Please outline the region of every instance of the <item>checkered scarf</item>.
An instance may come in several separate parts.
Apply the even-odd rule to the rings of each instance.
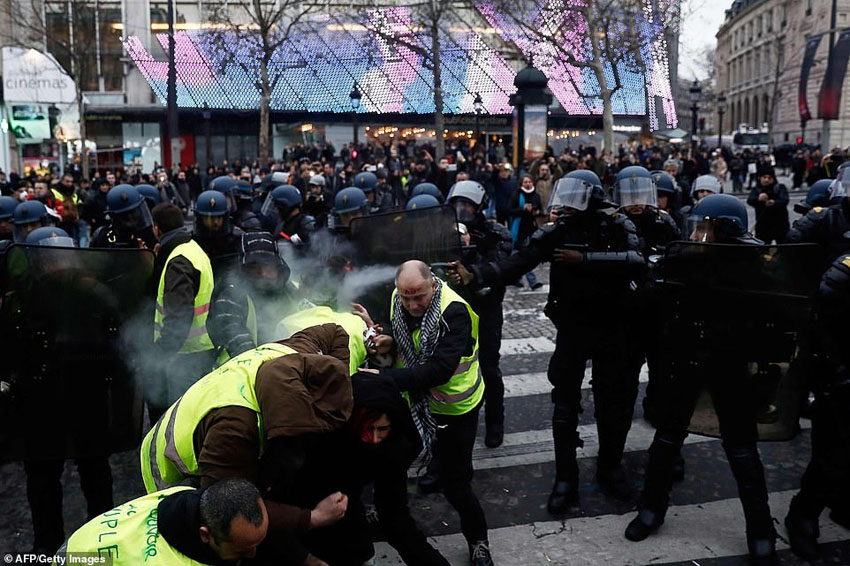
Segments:
[[[434,351],[440,335],[441,311],[440,307],[443,282],[435,276],[436,288],[430,304],[421,320],[420,329],[419,351],[417,354],[412,335],[405,321],[403,306],[397,292],[394,298],[393,311],[398,314],[392,320],[394,338],[403,363],[408,368],[427,363]],[[423,443],[423,450],[418,469],[428,465],[432,457],[432,445],[435,437],[437,426],[429,408],[427,391],[410,391],[412,417]]]

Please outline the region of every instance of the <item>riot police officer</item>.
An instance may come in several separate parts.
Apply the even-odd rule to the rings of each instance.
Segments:
[[[350,229],[350,224],[353,219],[369,215],[370,203],[364,191],[357,187],[348,187],[338,192],[334,200],[334,216],[339,222],[335,221],[332,230],[339,233],[346,232]]]
[[[680,214],[681,204],[681,193],[676,184],[675,179],[668,174],[662,171],[650,172],[656,184],[657,199],[658,203],[657,209],[667,212],[673,219],[677,228],[682,226],[684,220]]]
[[[664,337],[671,356],[671,376],[666,388],[667,409],[661,416],[649,453],[643,493],[639,505],[639,514],[628,525],[624,536],[631,541],[641,541],[656,531],[663,524],[668,506],[675,458],[681,447],[699,396],[705,386],[710,393],[720,426],[724,449],[737,485],[745,517],[749,552],[753,565],[778,565],[775,548],[775,533],[770,512],[763,469],[757,448],[758,433],[757,420],[758,405],[755,380],[749,379],[745,347],[740,342],[729,339],[730,328],[743,328],[748,314],[746,294],[717,293],[707,286],[701,294],[687,288],[674,305]],[[689,239],[693,242],[748,245],[763,243],[747,233],[748,219],[745,205],[734,196],[717,194],[704,197],[694,206],[689,221]],[[690,248],[671,259],[668,253],[666,270],[673,260],[680,261],[688,273],[705,273],[720,264],[731,272],[736,272],[718,251],[703,246]],[[752,247],[753,254],[735,254],[745,268],[759,268],[760,248]]]
[[[100,248],[135,248],[144,247],[152,250],[157,242],[153,233],[151,216],[145,199],[134,186],[121,184],[111,188],[107,194],[107,213],[110,219],[109,223],[98,228],[92,236],[91,247]]]
[[[35,229],[51,225],[47,209],[41,202],[32,200],[18,204],[14,210],[12,222],[13,226],[13,238],[15,242],[25,242],[27,235]]]
[[[197,198],[194,211],[194,229],[193,238],[201,247],[210,259],[215,272],[229,267],[235,260],[242,231],[237,228],[233,228],[230,222],[229,209],[227,199],[223,193],[212,190],[208,190],[201,193]]]
[[[405,206],[405,210],[413,210],[423,208],[440,207],[440,202],[433,196],[426,194],[420,194],[420,195],[412,197]]]
[[[305,201],[303,205],[303,211],[314,218],[317,227],[323,227],[327,226],[332,207],[332,202],[325,190],[326,180],[323,175],[313,175],[310,179],[308,185],[308,189],[305,195]]]
[[[483,288],[463,287],[455,274],[454,286],[479,316],[479,343],[480,365],[485,384],[485,445],[492,448],[502,445],[504,434],[504,386],[499,365],[503,320],[503,302],[506,286],[498,284]],[[469,246],[465,248],[463,260],[465,266],[504,261],[510,256],[512,249],[511,234],[504,225],[486,219],[484,215],[488,203],[484,187],[476,181],[466,180],[452,186],[448,194],[448,201],[455,209],[459,221],[465,225],[470,238]],[[421,183],[414,188],[414,192],[424,186],[426,191],[428,183]],[[430,186],[439,191],[436,186]]]
[[[850,182],[850,165],[840,168],[839,178],[833,181],[830,187],[829,200],[836,203],[826,207],[816,206],[804,216],[796,221],[789,231],[786,239],[787,243],[815,243],[820,245],[824,251],[825,258],[829,263],[836,257],[850,250],[850,194],[847,187]],[[846,182],[842,180],[846,172],[848,178]]]
[[[816,303],[816,315],[815,334],[821,351],[819,371],[812,372],[817,378],[811,385],[815,392],[812,414],[812,453],[810,462],[802,478],[800,491],[793,498],[785,521],[792,551],[806,560],[814,560],[818,557],[819,517],[826,506],[833,508],[829,518],[846,527],[850,524],[848,513],[847,479],[850,475],[850,426],[847,409],[850,398],[850,357],[845,339],[846,323],[850,314],[850,254],[845,254],[834,260],[822,278]]]
[[[701,175],[694,180],[692,187],[691,194],[694,204],[687,205],[681,208],[679,212],[683,223],[681,227],[683,231],[687,228],[687,219],[691,216],[691,212],[695,204],[707,196],[713,194],[720,194],[722,187],[718,179],[713,175]]]
[[[641,367],[645,359],[649,369],[649,380],[643,402],[644,418],[651,422],[655,421],[661,399],[658,391],[664,375],[660,375],[660,342],[658,338],[662,322],[663,297],[655,282],[657,275],[653,268],[655,264],[650,261],[649,268],[637,281],[636,297],[628,304],[627,317],[632,327],[630,345],[635,349],[627,370],[635,376],[628,386],[636,386]],[[680,238],[680,232],[672,216],[658,206],[658,189],[651,174],[642,166],[629,166],[618,172],[614,192],[615,201],[619,203],[622,211],[636,226],[641,252],[646,259],[661,254],[666,244]]]
[[[13,228],[12,221],[15,209],[20,202],[10,196],[0,196],[0,254],[13,241]]]
[[[387,211],[393,207],[392,196],[391,191],[383,191],[379,186],[379,181],[377,176],[373,173],[368,171],[359,173],[354,177],[353,186],[362,190],[369,201],[370,205],[370,213],[374,214]]]
[[[556,347],[549,364],[548,377],[553,386],[553,436],[555,449],[556,477],[547,510],[555,514],[564,512],[577,499],[578,470],[576,451],[582,444],[577,432],[581,403],[581,386],[588,358],[593,362],[593,387],[599,443],[596,478],[608,492],[619,499],[628,499],[630,492],[621,461],[626,437],[630,428],[634,399],[623,381],[625,377],[619,347],[624,341],[625,324],[621,312],[630,297],[632,283],[644,265],[634,224],[624,214],[604,212],[613,204],[607,201],[598,178],[591,171],[581,170],[570,173],[556,183],[548,207],[552,221],[543,225],[532,235],[528,246],[505,260],[472,266],[472,274],[460,264],[458,270],[463,280],[481,285],[503,284],[516,279],[543,261],[552,261],[550,292],[545,312],[557,328]]]
[[[309,245],[311,233],[316,230],[315,219],[311,216],[302,212],[302,197],[300,191],[292,185],[282,185],[272,190],[269,194],[269,205],[274,206],[278,219],[273,234],[276,240],[285,240],[297,248],[304,249]],[[270,212],[265,212],[271,206],[265,206],[264,210],[267,217]]]
[[[804,199],[799,202],[794,204],[794,211],[801,215],[805,215],[816,207],[827,207],[834,203],[830,201],[830,190],[833,180],[827,179],[821,179],[810,186]]]
[[[261,220],[252,210],[252,206],[254,199],[254,190],[252,185],[244,179],[240,179],[230,189],[230,193],[233,212],[231,216],[234,225],[245,232],[263,231]]]

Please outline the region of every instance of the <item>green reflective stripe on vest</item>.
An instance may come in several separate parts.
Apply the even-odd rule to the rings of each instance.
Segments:
[[[256,311],[250,295],[246,295],[248,308],[248,311],[246,319],[246,326],[251,336],[254,345],[258,345],[258,335]],[[216,367],[219,367],[231,358],[231,356],[226,348],[222,347],[220,352],[216,360]]]
[[[176,484],[187,477],[200,475],[194,447],[194,434],[197,427],[210,411],[227,406],[239,406],[253,410],[258,415],[258,427],[261,449],[264,435],[260,410],[256,397],[255,386],[257,371],[264,362],[297,352],[291,348],[275,343],[269,343],[236,356],[192,385],[180,399],[167,410],[156,425],[144,438],[140,452],[141,467],[143,480],[148,493]]]
[[[457,302],[463,303],[469,314],[471,321],[471,333],[475,343],[472,354],[462,357],[452,377],[448,382],[430,390],[429,406],[432,413],[450,415],[459,415],[464,414],[476,407],[483,397],[484,389],[484,383],[479,370],[479,318],[467,302],[445,283],[442,285],[440,310],[443,314],[450,304]],[[415,348],[418,352],[421,329],[417,328],[412,335]],[[394,289],[390,309],[390,318],[394,317],[393,306],[396,293]],[[402,360],[397,360],[396,367],[403,367]]]
[[[333,323],[342,327],[348,335],[350,375],[354,374],[365,362],[367,354],[364,342],[365,322],[357,315],[335,311],[326,306],[317,306],[297,312],[284,318],[278,325],[277,332],[282,337],[289,337],[296,332],[301,331],[312,326],[316,326],[328,323]]]
[[[161,501],[172,494],[193,489],[189,487],[179,486],[137,498],[106,512],[86,523],[72,535],[67,542],[65,557],[80,557],[84,552],[89,556],[107,558],[106,562],[114,566],[201,566],[199,562],[193,560],[171,547],[159,531],[158,525],[157,508]],[[74,563],[69,560],[66,564]]]
[[[165,263],[159,283],[156,306],[154,325],[154,342],[160,339],[165,312],[164,307],[164,289],[166,272],[169,264],[175,257],[182,256],[187,258],[200,273],[200,286],[194,301],[194,308],[192,324],[185,341],[178,353],[184,354],[195,353],[213,349],[214,347],[206,329],[206,325],[214,283],[213,273],[209,259],[201,247],[193,239],[176,247],[168,257]]]

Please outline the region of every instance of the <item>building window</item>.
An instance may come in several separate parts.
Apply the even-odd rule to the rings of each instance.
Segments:
[[[100,52],[100,73],[103,78],[103,90],[108,91],[123,91],[123,80],[124,66],[121,60],[123,53],[123,47],[120,40],[121,32],[122,14],[120,2],[105,2],[101,0],[98,5]]]
[[[76,81],[82,90],[98,90],[97,69],[97,41],[95,25],[95,6],[78,2],[56,1],[49,1],[44,4],[46,24],[45,36],[47,49]],[[69,32],[73,27],[73,34]]]

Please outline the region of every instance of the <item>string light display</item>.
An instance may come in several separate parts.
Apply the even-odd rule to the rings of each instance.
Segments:
[[[347,113],[434,113],[433,78],[429,57],[430,40],[405,6],[371,10],[354,17],[326,13],[301,22],[269,60],[268,73],[273,87],[269,103],[272,110]],[[497,34],[501,40],[513,44],[547,76],[552,93],[569,115],[601,115],[602,105],[593,71],[573,63],[590,58],[587,23],[571,6],[585,0],[537,0],[533,15],[538,29],[554,30],[550,37],[533,36],[488,0],[477,3],[476,8],[491,26],[483,29],[470,26],[463,17],[451,11],[440,23],[440,54],[444,112],[451,114],[473,114],[476,94],[480,95],[486,114],[507,114],[513,110],[507,100],[514,91],[514,70],[483,36]],[[261,101],[261,49],[255,37],[217,28],[175,31],[178,107],[194,108],[257,109]],[[657,129],[656,106],[659,100],[669,128],[677,124],[670,85],[664,29],[670,20],[670,6],[678,6],[678,0],[664,0],[665,10],[653,12],[652,0],[644,0],[645,8],[634,25],[642,39],[640,54],[647,73],[642,73],[633,58],[620,60],[616,69],[608,62],[605,71],[612,84],[616,73],[622,85],[613,98],[615,114],[648,115],[653,129]],[[164,105],[167,91],[167,61],[157,60],[136,36],[125,38],[124,48]],[[356,85],[362,95],[361,105],[355,110],[348,95]],[[167,34],[155,34],[155,41],[167,52]],[[567,60],[560,45],[567,46],[576,61]],[[612,37],[612,41],[626,42],[626,37]]]

